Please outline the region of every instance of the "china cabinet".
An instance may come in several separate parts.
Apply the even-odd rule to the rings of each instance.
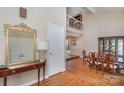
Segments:
[[[110,54],[115,54],[116,60],[117,61],[123,63],[124,63],[124,36],[114,36],[110,37],[99,37],[98,40],[98,52],[100,53],[102,50],[105,55],[108,51],[108,48],[110,50]]]

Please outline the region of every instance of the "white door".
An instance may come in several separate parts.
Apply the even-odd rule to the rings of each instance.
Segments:
[[[48,70],[49,76],[51,76],[63,71],[64,69],[65,71],[65,32],[63,27],[56,24],[49,23],[48,26]]]

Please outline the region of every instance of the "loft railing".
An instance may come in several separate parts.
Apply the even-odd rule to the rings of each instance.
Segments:
[[[83,30],[83,23],[80,21],[76,19],[71,16],[67,15],[67,22],[66,20],[67,27],[68,27],[81,31]]]

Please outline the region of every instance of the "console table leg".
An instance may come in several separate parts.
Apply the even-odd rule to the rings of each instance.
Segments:
[[[4,77],[4,86],[7,86],[7,77]]]
[[[38,68],[38,87],[40,84],[40,68]]]
[[[45,79],[45,64],[43,67],[43,82]]]

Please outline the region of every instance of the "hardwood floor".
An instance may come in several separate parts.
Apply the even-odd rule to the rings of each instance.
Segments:
[[[92,69],[90,70],[89,71],[88,66],[83,66],[82,61],[80,58],[78,58],[67,62],[67,69],[66,71],[53,76],[46,80],[45,81],[41,81],[40,84],[42,86],[101,86],[118,85],[123,86],[124,84],[124,76],[114,76],[107,73],[103,75],[104,74],[100,71],[99,70],[96,74],[96,70]],[[38,84],[33,84],[36,85]]]

